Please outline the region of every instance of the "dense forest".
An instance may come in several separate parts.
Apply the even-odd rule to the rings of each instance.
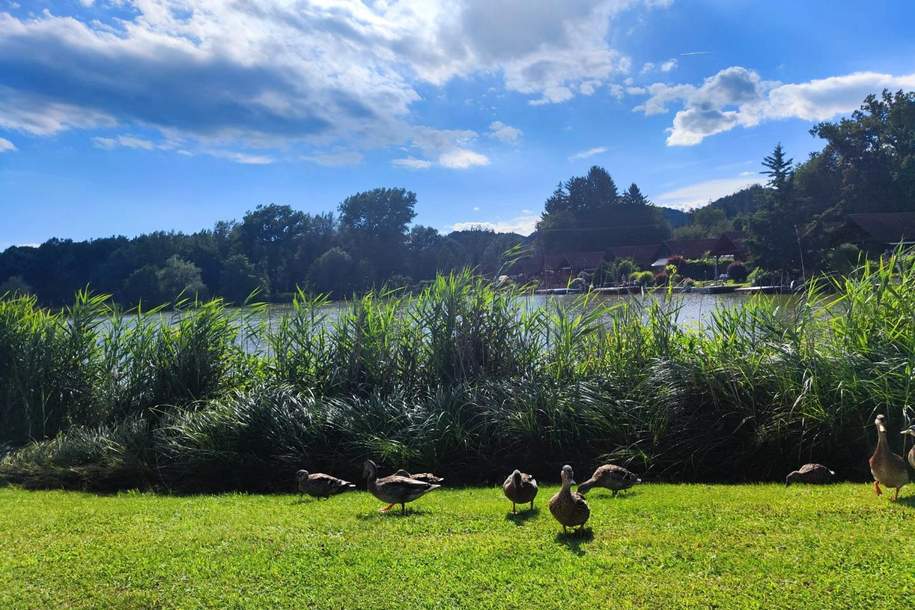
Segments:
[[[346,197],[334,213],[310,214],[285,205],[259,205],[238,221],[218,221],[213,228],[194,233],[156,232],[131,238],[121,236],[81,241],[51,239],[37,247],[15,246],[0,253],[0,292],[33,293],[45,305],[64,305],[83,287],[111,294],[121,305],[154,304],[170,301],[180,294],[223,297],[238,304],[257,290],[259,299],[288,301],[297,288],[341,298],[379,286],[416,286],[433,279],[437,273],[470,267],[489,277],[505,269],[506,252],[522,244],[529,258],[528,276],[537,276],[537,256],[575,251],[607,251],[610,247],[657,243],[669,239],[710,238],[734,231],[745,237],[752,266],[795,277],[821,271],[846,271],[863,255],[883,253],[887,243],[865,243],[848,232],[848,217],[853,214],[915,211],[915,93],[885,92],[867,97],[858,111],[840,121],[815,124],[810,134],[825,141],[824,148],[797,165],[779,143],[761,163],[768,183],[731,194],[688,214],[652,205],[635,183],[621,192],[609,172],[599,167],[560,183],[547,199],[536,231],[531,237],[481,230],[456,231],[443,236],[434,228],[413,224],[417,195],[403,188],[380,188]]]

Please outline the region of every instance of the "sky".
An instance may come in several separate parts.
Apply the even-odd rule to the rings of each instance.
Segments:
[[[606,168],[622,189],[634,181],[655,204],[688,210],[760,180],[760,161],[779,141],[796,161],[823,145],[808,133],[812,124],[850,114],[870,92],[915,88],[915,2],[671,0],[0,0],[0,247],[39,243],[51,237],[81,239],[164,230],[197,231],[221,220],[238,219],[259,204],[279,203],[310,212],[332,211],[347,195],[381,186],[406,188],[418,194],[416,222],[445,231],[476,225],[529,234],[556,184],[597,164]]]

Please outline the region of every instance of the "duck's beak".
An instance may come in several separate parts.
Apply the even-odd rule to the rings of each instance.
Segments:
[[[572,480],[571,480],[570,484],[573,485],[577,485],[577,483],[574,479]]]

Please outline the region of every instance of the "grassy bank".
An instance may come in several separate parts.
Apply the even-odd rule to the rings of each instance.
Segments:
[[[904,608],[915,595],[915,560],[909,538],[915,506],[909,493],[896,505],[874,496],[865,484],[826,487],[645,485],[616,500],[603,490],[590,493],[592,536],[564,537],[544,506],[553,488],[540,490],[537,513],[513,519],[498,488],[439,490],[413,504],[413,514],[377,514],[378,501],[361,491],[319,502],[289,496],[238,495],[171,497],[131,493],[100,497],[81,493],[0,491],[0,607],[11,609],[39,607],[116,608],[280,607],[285,608],[629,607]]]
[[[0,299],[0,445],[15,449],[0,461],[0,477],[27,486],[101,489],[156,488],[181,491],[290,489],[294,471],[303,466],[355,478],[367,456],[391,467],[434,469],[456,482],[497,482],[518,463],[536,472],[557,472],[562,463],[622,462],[652,480],[725,481],[777,480],[806,460],[828,463],[845,479],[866,479],[875,413],[884,412],[895,431],[911,419],[915,356],[915,264],[902,256],[862,267],[851,276],[834,280],[828,295],[816,283],[789,303],[761,296],[715,313],[703,330],[677,325],[678,299],[599,300],[587,295],[534,310],[526,309],[514,289],[497,289],[470,273],[442,277],[417,296],[371,293],[326,319],[325,300],[301,295],[280,320],[267,327],[256,310],[248,316],[227,312],[222,302],[184,303],[168,319],[153,311],[127,318],[103,297],[81,293],[72,308],[56,314],[37,308],[31,299]],[[244,342],[257,342],[264,350],[243,350]],[[897,451],[902,452],[902,437],[890,435]]]

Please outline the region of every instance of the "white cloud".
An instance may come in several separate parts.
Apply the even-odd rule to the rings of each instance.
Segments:
[[[536,229],[536,225],[540,218],[538,215],[528,214],[522,214],[511,219],[496,221],[477,222],[473,221],[459,222],[452,225],[452,230],[457,231],[477,229],[483,229],[503,233],[517,233],[523,235],[529,235]]]
[[[353,151],[341,151],[339,152],[324,153],[302,156],[303,160],[309,161],[327,167],[333,167],[352,166],[357,165],[363,161],[363,154]]]
[[[672,58],[662,63],[659,67],[660,71],[666,73],[671,71],[677,68],[678,64],[678,59]]]
[[[689,146],[698,144],[706,137],[731,130],[736,127],[753,127],[764,121],[794,118],[811,121],[827,120],[856,109],[868,94],[878,93],[883,89],[915,89],[915,74],[897,76],[871,72],[861,72],[793,84],[765,81],[754,71],[743,67],[735,66],[722,70],[707,79],[699,86],[684,84],[671,85],[656,83],[644,88],[631,87],[628,92],[635,95],[647,94],[649,98],[633,109],[648,115],[667,113],[672,105],[681,106],[674,117],[667,141],[669,146]]]
[[[0,127],[44,136],[72,129],[114,128],[156,130],[179,151],[196,147],[227,150],[299,147],[301,154],[316,156],[328,148],[365,149],[401,146],[409,142],[435,157],[465,146],[453,140],[431,152],[415,139],[428,136],[434,128],[414,124],[410,106],[420,99],[419,87],[440,86],[456,78],[495,74],[503,89],[529,96],[532,104],[557,103],[593,92],[630,70],[630,59],[608,44],[610,30],[620,12],[636,6],[659,6],[653,0],[467,0],[457,3],[446,0],[389,0],[216,2],[209,0],[134,0],[129,11],[106,12],[112,4],[95,2],[93,21],[43,12],[23,19],[0,11],[0,56],[7,60],[0,78]],[[42,78],[6,78],[18,74],[40,74]]]
[[[645,74],[657,71],[664,73],[669,73],[678,67],[678,60],[675,58],[671,58],[658,64],[654,62],[647,62],[642,65],[641,74]]]
[[[505,124],[500,121],[493,121],[489,127],[489,135],[505,143],[513,143],[518,141],[524,133],[521,130]]]
[[[489,159],[484,155],[471,150],[458,148],[441,154],[438,159],[439,164],[446,168],[457,169],[467,169],[476,166],[484,166],[489,164]]]
[[[432,162],[426,160],[410,157],[402,158],[395,159],[391,162],[393,166],[416,170],[427,169],[433,166]]]
[[[96,147],[106,150],[112,150],[118,148],[127,148],[147,150],[154,150],[160,146],[149,140],[127,135],[119,135],[113,138],[105,137],[97,137],[93,138],[93,142]]]
[[[581,151],[569,156],[569,160],[577,160],[584,159],[607,152],[608,148],[602,146],[600,147],[596,147]]]
[[[657,195],[653,200],[657,205],[685,210],[703,206],[716,199],[731,194],[754,184],[760,184],[764,182],[763,178],[750,172],[742,172],[739,176],[731,178],[713,179],[700,182],[689,185]]]
[[[275,160],[269,156],[257,154],[252,154],[241,152],[225,150],[215,150],[205,153],[212,156],[229,160],[240,164],[249,165],[265,165],[272,164]]]
[[[7,152],[16,151],[17,147],[10,141],[4,138],[0,137],[0,153]]]

